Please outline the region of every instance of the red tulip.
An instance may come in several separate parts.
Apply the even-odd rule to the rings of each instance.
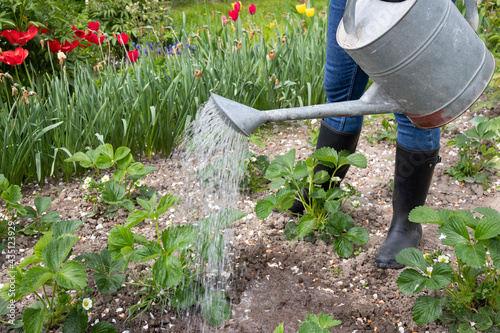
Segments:
[[[127,51],[127,55],[129,59],[132,63],[136,61],[137,61],[138,57],[138,50],[133,50],[135,51]]]
[[[61,44],[56,40],[52,40],[54,41],[48,41],[48,47],[51,52],[56,53],[61,50]]]
[[[0,36],[4,36],[12,45],[17,45],[21,46],[25,45],[27,41],[31,40],[33,38],[37,35],[39,29],[37,28],[33,25],[31,25],[28,30],[28,32],[20,32],[16,30],[5,30],[0,33]]]
[[[21,64],[25,60],[29,53],[29,51],[24,49],[20,47],[19,47],[14,51],[5,51],[0,54],[0,61],[1,61],[9,65],[13,66]]]
[[[234,10],[230,11],[229,9],[228,14],[234,22],[235,21],[238,19],[239,12],[236,9]]]
[[[89,29],[94,31],[98,31],[99,29],[100,22],[88,22],[88,25]]]
[[[121,45],[125,45],[127,44],[129,40],[129,36],[125,33],[121,33],[123,34],[117,35],[117,36],[118,43]]]
[[[78,38],[85,38],[85,32],[77,28],[73,25],[71,29],[74,31],[75,31],[75,36]]]
[[[233,9],[239,12],[241,9],[241,5],[240,1],[236,1],[234,4],[233,8],[235,8]]]
[[[253,4],[251,4],[248,9],[250,14],[253,15],[256,13],[256,6]]]
[[[103,34],[98,40],[97,34],[91,33],[87,34],[89,35],[85,35],[85,39],[90,42],[98,45],[103,43],[102,42],[104,41],[105,37]]]

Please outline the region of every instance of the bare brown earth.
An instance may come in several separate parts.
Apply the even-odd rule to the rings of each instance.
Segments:
[[[380,120],[366,119],[358,150],[368,158],[367,169],[352,168],[345,180],[353,184],[362,194],[358,199],[363,205],[352,213],[356,225],[365,227],[370,233],[370,241],[360,249],[358,254],[348,259],[340,259],[332,248],[319,240],[315,243],[286,241],[283,232],[286,223],[294,218],[290,215],[274,213],[265,221],[257,220],[254,211],[255,204],[268,194],[264,192],[243,195],[235,203],[235,207],[248,215],[234,224],[228,233],[232,238],[231,258],[234,262],[229,295],[233,313],[231,319],[219,327],[211,327],[199,317],[195,308],[180,312],[155,307],[135,319],[126,321],[123,317],[129,307],[138,301],[135,289],[128,287],[111,296],[102,295],[95,291],[90,323],[100,320],[112,322],[119,332],[272,332],[280,322],[285,322],[285,332],[295,332],[307,313],[326,313],[342,321],[341,325],[331,329],[332,332],[446,332],[447,328],[433,323],[420,327],[412,321],[411,309],[416,298],[399,294],[395,281],[402,270],[384,270],[376,268],[373,263],[375,254],[389,227],[392,209],[389,182],[393,176],[395,145],[383,142],[371,146],[365,138],[381,129]],[[472,126],[469,121],[475,115],[481,114],[492,118],[500,115],[500,105],[492,110],[470,111],[453,123],[457,127],[442,134],[442,163],[437,165],[426,205],[436,209],[446,208],[471,210],[479,206],[499,209],[500,199],[497,195],[500,184],[497,175],[492,175],[495,182],[492,190],[484,191],[481,185],[455,182],[443,171],[457,163],[459,157],[455,148],[445,146],[447,141]],[[23,187],[24,203],[32,205],[35,195],[49,196],[54,200],[50,208],[58,211],[64,219],[82,219],[86,222],[76,231],[82,240],[75,246],[74,255],[90,252],[98,252],[107,246],[107,235],[114,225],[124,223],[127,215],[122,212],[110,219],[84,216],[92,207],[82,199],[81,179],[76,179],[69,183],[56,180],[48,181],[41,190],[37,183]],[[249,147],[257,155],[265,154],[271,158],[295,148],[299,159],[306,159],[312,151],[308,125],[304,121],[270,126],[261,132],[265,142],[265,149],[250,143]],[[156,166],[158,170],[147,177],[146,184],[162,194],[169,193],[179,195],[182,187],[178,159],[155,156],[151,161],[144,160],[144,164]],[[426,251],[442,250],[451,255],[451,249],[439,243],[435,226],[424,226],[424,238],[419,249]],[[30,255],[37,238],[20,235],[17,240],[18,258]],[[152,235],[154,227],[145,225],[141,231],[145,236]],[[18,310],[32,302],[32,298],[18,302]],[[3,268],[0,278],[2,283],[6,283],[6,272]],[[174,218],[173,213],[167,213],[162,223]],[[89,277],[89,286],[95,289],[93,280]],[[6,326],[0,326],[0,331],[6,331]]]

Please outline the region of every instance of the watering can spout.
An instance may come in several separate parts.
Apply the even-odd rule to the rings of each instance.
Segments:
[[[250,138],[252,132],[264,123],[294,120],[314,119],[347,116],[354,116],[374,114],[392,113],[400,111],[400,106],[390,99],[380,86],[374,83],[365,93],[361,99],[357,100],[325,104],[274,110],[260,111],[212,93],[211,98],[215,105],[219,113],[229,127]]]

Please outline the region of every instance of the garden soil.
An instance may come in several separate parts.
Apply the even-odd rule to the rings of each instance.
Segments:
[[[347,259],[340,258],[331,247],[319,240],[314,244],[302,241],[286,241],[283,233],[287,222],[296,219],[288,213],[273,213],[264,221],[257,219],[254,210],[256,202],[266,196],[267,192],[243,193],[234,206],[248,215],[225,231],[230,240],[230,257],[233,262],[233,273],[229,280],[229,299],[232,309],[232,317],[217,328],[207,324],[196,308],[181,311],[155,306],[134,319],[126,320],[128,308],[140,300],[135,287],[123,288],[113,295],[108,296],[97,293],[93,279],[89,277],[89,286],[96,290],[92,295],[94,302],[90,317],[91,324],[101,321],[108,321],[114,324],[119,332],[272,332],[282,321],[286,332],[296,332],[308,313],[318,314],[322,312],[341,320],[341,325],[331,328],[332,332],[447,332],[446,326],[433,323],[418,327],[412,319],[411,310],[416,297],[404,295],[398,292],[396,281],[402,270],[385,270],[374,267],[374,257],[388,230],[392,213],[390,181],[393,177],[395,145],[385,141],[370,144],[368,140],[382,129],[380,118],[367,117],[357,151],[365,155],[369,166],[364,169],[352,167],[345,180],[354,185],[362,196],[354,198],[363,204],[351,213],[356,225],[366,228],[371,235],[367,244],[356,248],[356,254]],[[445,129],[441,137],[442,162],[437,164],[426,204],[435,209],[459,209],[472,210],[479,206],[499,209],[500,197],[495,189],[485,191],[479,184],[459,183],[443,172],[457,163],[459,156],[456,147],[446,147],[446,142],[471,127],[470,119],[477,115],[484,115],[491,118],[500,116],[500,104],[491,110],[469,111]],[[75,246],[73,255],[99,251],[107,247],[107,237],[113,226],[125,223],[127,214],[121,211],[111,219],[102,216],[86,217],[93,207],[82,199],[81,179],[75,179],[70,184],[55,179],[47,181],[42,189],[36,184],[24,186],[24,204],[32,205],[35,195],[50,196],[53,200],[51,209],[57,210],[63,219],[81,219],[86,222],[76,231],[81,240]],[[265,145],[263,149],[250,142],[249,147],[257,156],[264,154],[272,158],[296,148],[298,159],[306,159],[314,149],[309,143],[311,126],[318,127],[302,121],[298,122],[269,125],[259,132]],[[159,168],[145,179],[145,184],[161,193],[182,194],[184,187],[180,162],[175,156],[168,159],[155,155],[150,161],[146,158],[141,162]],[[436,225],[424,225],[424,237],[419,248],[424,251],[442,250],[451,256],[452,250],[439,242]],[[16,243],[19,258],[30,255],[37,238],[29,236],[19,236]],[[171,210],[163,218],[160,224],[184,219]],[[155,234],[154,227],[143,222],[142,233],[151,237]],[[34,301],[32,297],[17,303],[18,309]],[[500,188],[498,177],[492,174],[494,187]],[[147,263],[134,267],[138,271],[148,269]],[[0,278],[6,284],[6,271],[4,265]],[[0,331],[6,331],[6,326],[0,326]]]

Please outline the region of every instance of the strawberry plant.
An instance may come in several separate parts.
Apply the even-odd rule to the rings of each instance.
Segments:
[[[500,328],[500,284],[498,284],[498,267],[500,267],[500,213],[493,209],[476,207],[475,211],[483,217],[475,217],[472,212],[460,210],[454,211],[444,209],[437,212],[428,207],[418,207],[410,213],[409,220],[416,223],[430,223],[439,225],[438,235],[443,244],[452,247],[457,263],[451,263],[450,257],[439,252],[431,254],[423,254],[416,248],[403,249],[395,259],[408,267],[400,275],[397,281],[400,291],[409,295],[419,294],[425,288],[436,291],[436,294],[419,296],[415,302],[413,309],[413,319],[419,326],[439,319],[443,322],[451,324],[449,332],[472,332],[478,330],[497,333]]]
[[[34,254],[27,257],[17,265],[10,264],[9,275],[9,281],[0,291],[0,297],[4,302],[13,302],[32,294],[36,297],[37,301],[30,306],[24,308],[22,315],[12,322],[12,328],[23,328],[26,333],[37,333],[64,325],[64,332],[84,332],[87,325],[87,313],[83,307],[89,307],[82,303],[82,296],[89,292],[87,285],[87,276],[84,266],[77,262],[69,260],[73,245],[80,239],[74,233],[83,222],[81,221],[68,220],[53,223],[51,230],[46,232],[39,240],[33,248]]]
[[[500,146],[499,123],[498,119],[490,119],[480,116],[472,119],[471,122],[475,127],[467,130],[464,134],[459,134],[453,139],[447,142],[446,146],[455,146],[459,149],[460,159],[457,165],[445,171],[458,181],[474,182],[481,183],[485,189],[488,189],[490,180],[486,171],[493,171],[500,170],[500,155],[498,147]]]
[[[131,307],[129,317],[133,315],[136,310],[146,311],[155,303],[165,306],[169,302],[175,308],[185,308],[195,305],[200,306],[203,313],[209,322],[213,325],[219,325],[231,316],[231,309],[224,293],[213,291],[208,288],[202,287],[198,281],[204,274],[203,265],[196,264],[198,255],[208,262],[216,262],[220,260],[224,246],[221,230],[242,217],[244,214],[231,210],[222,211],[219,219],[227,224],[221,225],[214,223],[215,216],[211,215],[205,219],[188,225],[169,226],[160,232],[159,225],[159,217],[171,207],[177,204],[180,198],[169,194],[158,200],[156,192],[149,201],[138,198],[138,203],[145,210],[136,210],[130,214],[124,226],[115,226],[110,232],[108,241],[111,258],[116,261],[123,260],[125,269],[129,262],[142,262],[153,261],[152,268],[138,277],[132,271],[133,281],[126,284],[143,287],[143,297],[141,302]],[[130,230],[145,220],[152,220],[156,228],[156,239],[151,240]]]
[[[366,167],[366,158],[361,154],[357,153],[351,154],[346,150],[338,152],[331,148],[325,147],[314,152],[310,158],[295,163],[295,149],[286,154],[277,156],[268,167],[264,177],[271,181],[268,189],[276,191],[257,203],[255,210],[257,217],[261,219],[266,219],[275,208],[281,212],[289,209],[296,199],[303,204],[305,211],[298,224],[292,221],[288,223],[285,232],[288,240],[297,239],[313,240],[316,232],[327,243],[332,242],[337,253],[342,257],[349,257],[353,252],[353,243],[364,244],[368,241],[368,234],[366,230],[360,227],[355,227],[351,217],[347,214],[341,211],[349,198],[357,194],[356,190],[349,184],[344,187],[337,186],[341,179],[335,176],[335,172],[341,167],[347,165],[353,165],[359,167]],[[319,163],[333,170],[332,176],[325,170],[314,172],[315,168]],[[354,207],[358,206],[360,202],[352,201]]]

